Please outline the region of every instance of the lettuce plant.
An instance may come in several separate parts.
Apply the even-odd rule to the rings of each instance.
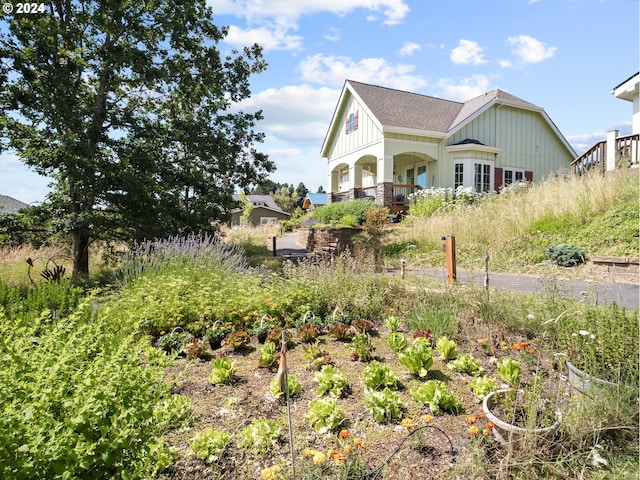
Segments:
[[[459,414],[463,411],[462,403],[453,395],[448,391],[445,383],[438,380],[431,380],[411,389],[410,392],[413,400],[421,403],[428,404],[431,411],[435,413],[441,410],[447,412],[454,414]]]
[[[400,326],[400,320],[396,317],[393,315],[388,315],[385,320],[385,325],[389,330],[392,334],[393,333],[397,332]]]
[[[433,351],[426,340],[418,338],[414,344],[402,352],[397,355],[399,361],[408,368],[411,373],[420,377],[425,377],[433,363]]]
[[[374,361],[365,367],[363,374],[365,387],[372,390],[379,390],[383,388],[388,388],[392,390],[398,390],[400,383],[400,378],[389,366],[377,361]]]
[[[339,398],[345,393],[348,386],[348,382],[345,376],[337,369],[332,365],[324,365],[320,371],[315,374],[314,379],[318,384],[318,387],[316,393],[320,395],[328,394],[334,397]]]
[[[443,360],[448,361],[453,359],[457,357],[457,346],[454,340],[449,340],[446,336],[442,336],[437,339],[436,344],[436,350],[441,356]]]
[[[510,357],[502,357],[498,362],[496,367],[496,371],[501,378],[512,387],[516,387],[520,383],[521,366],[517,361]]]
[[[498,383],[495,379],[485,376],[481,376],[472,380],[469,385],[471,390],[476,397],[482,400],[490,393],[498,390]]]
[[[392,332],[387,338],[387,342],[393,352],[396,353],[400,352],[408,347],[409,343],[404,334],[400,332]]]
[[[362,362],[368,362],[372,360],[372,352],[374,348],[372,345],[370,337],[367,333],[356,333],[351,342],[350,347],[353,352],[352,357],[353,360],[358,360]]]
[[[222,384],[229,384],[232,382],[235,372],[235,362],[230,361],[227,357],[217,357],[212,363],[212,369],[209,378],[210,382],[215,385]]]
[[[302,386],[298,380],[294,375],[287,375],[287,379],[289,391],[289,395],[292,396],[299,394],[302,390]],[[274,376],[270,384],[270,390],[274,396],[278,397],[284,394],[286,392],[281,391],[279,383],[278,378]]]
[[[230,439],[230,433],[224,430],[216,430],[212,428],[208,428],[196,434],[189,442],[190,446],[197,458],[206,462],[207,463],[212,463],[217,462],[221,458]]]
[[[364,400],[365,406],[369,409],[375,421],[379,423],[386,423],[400,420],[406,408],[399,395],[388,388],[384,388],[382,391],[366,390]]]
[[[282,435],[282,430],[275,422],[264,418],[257,418],[252,420],[250,424],[241,431],[240,436],[240,445],[245,448],[252,450],[258,453],[266,453]]]
[[[484,371],[482,366],[480,360],[475,359],[472,354],[465,354],[452,361],[447,364],[448,368],[456,372],[460,373],[464,373],[473,376],[480,376]]]
[[[266,368],[272,368],[276,363],[276,356],[275,352],[276,350],[276,346],[274,342],[268,341],[263,344],[260,355],[258,359],[259,366]]]
[[[341,426],[345,422],[346,418],[343,412],[337,405],[337,401],[332,398],[315,398],[310,403],[307,415],[306,416],[312,426],[320,433],[325,433],[329,431],[337,431]]]

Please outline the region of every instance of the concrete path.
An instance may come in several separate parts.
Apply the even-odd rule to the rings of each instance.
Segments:
[[[534,293],[546,295],[556,295],[560,298],[568,298],[576,300],[583,300],[591,304],[607,305],[615,301],[619,305],[631,309],[638,310],[640,302],[640,284],[619,282],[588,280],[577,280],[549,278],[526,275],[495,273],[489,272],[489,290],[506,290],[527,293]],[[309,254],[305,249],[297,245],[297,233],[292,233],[276,239],[276,254],[294,261],[304,258]],[[463,284],[484,287],[485,272],[473,272],[457,270],[457,281]],[[435,269],[406,270],[406,276],[421,276],[434,279],[441,279],[445,284],[447,276],[445,268]],[[399,269],[387,269],[388,274],[399,275]]]

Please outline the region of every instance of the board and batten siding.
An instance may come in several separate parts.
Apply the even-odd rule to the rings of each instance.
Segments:
[[[330,160],[338,158],[366,146],[381,141],[383,137],[381,130],[374,121],[352,95],[348,95],[348,99],[345,107],[341,110],[339,115],[335,133],[333,135],[333,140],[330,146]],[[349,133],[345,133],[345,122],[351,114],[358,112],[358,129]]]
[[[485,145],[498,147],[502,150],[496,157],[496,167],[507,167],[520,168],[534,172],[534,178],[540,179],[560,170],[568,168],[573,158],[564,145],[540,113],[511,107],[504,105],[497,105],[485,112],[455,133],[448,141],[449,145],[455,144],[469,138],[477,140]]]

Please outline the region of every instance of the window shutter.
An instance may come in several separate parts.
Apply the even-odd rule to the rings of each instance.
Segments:
[[[349,118],[348,116],[345,120],[345,134],[348,134],[349,132]]]
[[[358,128],[358,111],[356,111],[354,121],[354,130],[357,130]]]
[[[496,192],[500,192],[501,189],[503,185],[503,168],[498,167],[494,167],[494,188]]]
[[[529,183],[533,182],[533,172],[531,171],[525,171],[524,175],[525,179],[526,182]]]

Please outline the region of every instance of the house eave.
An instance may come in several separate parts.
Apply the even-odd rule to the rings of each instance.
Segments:
[[[633,102],[635,98],[638,94],[640,86],[640,73],[637,73],[619,85],[615,87],[610,92],[617,98],[628,101]]]
[[[430,137],[434,138],[443,139],[447,136],[444,132],[433,131],[403,127],[383,126],[382,130],[384,134],[398,134],[411,135],[425,137]]]
[[[490,153],[495,154],[499,154],[502,150],[501,148],[484,145],[477,144],[473,143],[466,143],[468,144],[453,145],[445,146],[445,151],[450,152],[473,151]]]

